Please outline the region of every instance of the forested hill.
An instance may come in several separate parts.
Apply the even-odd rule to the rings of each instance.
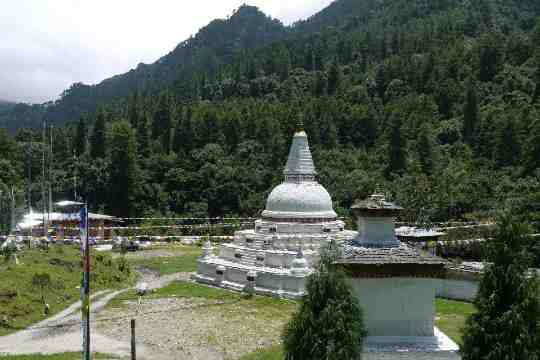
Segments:
[[[5,111],[11,108],[16,104],[12,102],[6,100],[0,99],[0,112]]]
[[[536,0],[429,0],[358,1],[338,0],[325,10],[287,29],[249,7],[244,7],[229,19],[216,22],[179,47],[187,60],[177,67],[185,70],[167,78],[167,86],[154,92],[125,87],[130,96],[111,101],[94,114],[75,118],[77,126],[54,127],[54,198],[70,198],[75,184],[92,209],[102,209],[116,216],[151,214],[193,215],[198,216],[257,215],[271,187],[279,182],[292,134],[301,118],[309,137],[321,183],[331,192],[337,213],[346,217],[353,201],[370,193],[378,183],[386,189],[388,196],[410,210],[403,215],[405,220],[416,221],[490,217],[498,210],[511,207],[534,223],[540,221],[540,3]],[[14,139],[0,133],[0,189],[12,185],[26,190],[25,172],[30,164],[32,174],[40,174],[40,150],[40,131],[20,130]],[[274,35],[255,40],[246,31],[252,22],[239,20],[248,17],[255,24],[266,24]],[[62,107],[50,105],[36,108],[19,105],[13,110],[23,114],[50,113]],[[38,177],[31,184],[33,202],[41,197]],[[197,56],[210,53],[220,62],[203,63]],[[78,96],[76,104],[91,104],[93,97]],[[231,36],[226,30],[236,21],[242,23]],[[199,36],[212,42],[195,41]],[[173,64],[166,56],[162,62]]]
[[[41,106],[24,106],[11,113],[0,117],[0,127],[5,127],[12,131],[25,126],[40,127],[43,116],[50,123],[59,124],[77,120],[80,115],[86,112],[93,112],[99,104],[105,104],[127,96],[136,90],[143,92],[152,93],[165,88],[173,83],[215,74],[220,67],[231,62],[233,55],[243,50],[265,45],[283,37],[286,33],[286,28],[277,20],[269,18],[255,7],[243,5],[228,18],[223,20],[215,20],[202,29],[194,36],[180,43],[175,49],[152,64],[140,64],[129,72],[107,79],[96,85],[86,85],[82,83],[75,83],[61,94],[61,98],[53,103],[47,103]]]

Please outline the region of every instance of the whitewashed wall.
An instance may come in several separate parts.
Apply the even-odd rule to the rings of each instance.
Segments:
[[[435,308],[434,301],[436,290],[440,287],[439,280],[433,279],[409,278],[394,278],[362,279],[354,278],[350,280],[355,295],[358,299],[364,312],[364,323],[370,336],[434,336],[434,324]]]

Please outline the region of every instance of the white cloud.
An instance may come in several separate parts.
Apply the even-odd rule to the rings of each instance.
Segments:
[[[179,43],[195,33],[213,19],[227,17],[247,0],[155,0],[151,1],[133,0],[56,0],[52,1],[34,0],[16,0],[3,3],[0,15],[0,98],[30,102],[42,102],[56,98],[66,88],[78,81],[93,84],[113,75],[125,72],[142,62],[151,63],[170,51]],[[248,4],[257,6],[268,15],[279,19],[287,25],[311,15],[328,5],[333,0],[253,0]]]

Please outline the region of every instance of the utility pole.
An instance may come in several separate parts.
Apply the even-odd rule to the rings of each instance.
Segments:
[[[48,225],[46,217],[47,201],[45,186],[46,170],[45,171],[46,163],[45,165],[46,157],[46,122],[44,119],[43,123],[42,142],[42,179],[41,183],[42,187],[42,220],[43,236],[46,237],[48,232]]]

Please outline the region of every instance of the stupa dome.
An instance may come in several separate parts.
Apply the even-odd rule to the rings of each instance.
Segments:
[[[335,220],[337,216],[333,209],[332,200],[327,190],[315,180],[316,172],[310,150],[306,133],[303,131],[298,131],[293,138],[287,162],[284,171],[284,182],[274,188],[267,199],[266,208],[262,214],[263,218],[268,218],[278,220],[302,221],[307,220],[311,222],[333,220]]]
[[[301,182],[297,183],[291,182],[285,182],[277,186],[270,194],[267,200],[266,208],[262,215],[263,217],[276,218],[336,218],[337,216],[333,209],[332,200],[328,192],[323,186],[316,182],[311,181],[309,182]]]

